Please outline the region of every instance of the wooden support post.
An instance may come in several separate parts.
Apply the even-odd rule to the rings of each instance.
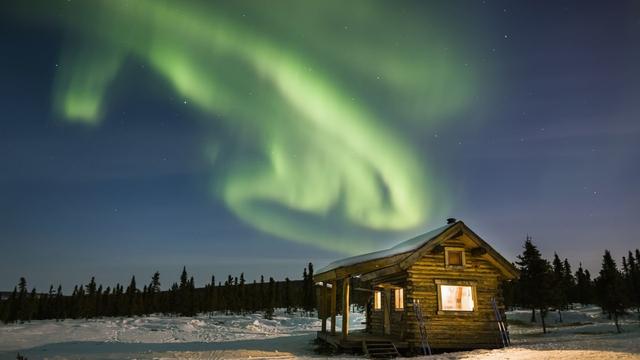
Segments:
[[[387,288],[384,289],[383,306],[383,329],[385,335],[390,335],[391,333],[390,316],[391,318],[391,290]]]
[[[334,335],[336,334],[336,311],[337,305],[336,307],[337,299],[337,282],[338,281],[334,280],[331,283],[332,287],[331,288],[330,311],[331,315],[331,334]]]
[[[327,286],[326,282],[323,282],[321,290],[321,302],[319,308],[321,316],[322,322],[321,332],[326,333],[327,327],[326,328],[327,322],[327,297]]]
[[[347,340],[349,320],[350,301],[349,297],[350,293],[350,278],[346,277],[343,281],[343,285],[342,310],[343,314],[342,323],[342,336],[343,340]]]

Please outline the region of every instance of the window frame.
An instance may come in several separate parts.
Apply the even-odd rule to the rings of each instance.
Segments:
[[[466,265],[466,261],[465,248],[461,247],[445,247],[444,251],[445,257],[445,268],[452,269],[464,269]],[[460,252],[461,254],[461,265],[453,265],[449,264],[449,252],[452,252],[450,251]]]
[[[382,296],[382,291],[380,290],[374,290],[373,309],[373,311],[381,311],[383,310],[383,306],[382,301],[383,301]]]
[[[393,291],[394,299],[394,310],[397,311],[404,311],[405,309],[405,303],[404,288],[394,288],[394,293]],[[398,293],[400,293],[400,302],[398,302]],[[400,307],[398,307],[398,304],[400,304]]]
[[[477,287],[477,281],[469,280],[436,279],[435,282],[437,286],[437,291],[436,295],[438,303],[437,315],[471,315],[478,314]],[[442,292],[441,287],[442,285],[451,286],[464,286],[471,287],[471,292],[473,304],[473,310],[444,310],[442,306]]]

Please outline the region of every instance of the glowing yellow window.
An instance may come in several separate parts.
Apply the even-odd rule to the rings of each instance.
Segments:
[[[378,310],[382,309],[382,296],[381,291],[374,291],[374,310]]]
[[[448,311],[474,311],[474,305],[473,286],[441,285],[440,286],[440,302],[441,310]]]
[[[394,303],[395,309],[403,309],[404,307],[404,293],[403,289],[395,289],[394,292]]]

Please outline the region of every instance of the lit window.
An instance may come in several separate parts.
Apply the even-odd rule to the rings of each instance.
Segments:
[[[440,298],[441,310],[450,311],[474,311],[473,289],[471,286],[441,285],[440,286]]]
[[[380,291],[374,291],[374,310],[378,310],[382,309],[382,295]]]
[[[394,292],[394,303],[395,309],[403,309],[404,307],[404,293],[403,289],[395,289]]]

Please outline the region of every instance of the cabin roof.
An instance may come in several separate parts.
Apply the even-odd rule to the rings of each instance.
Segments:
[[[398,270],[405,269],[416,261],[424,251],[432,249],[446,239],[457,236],[462,232],[467,233],[478,246],[487,250],[487,255],[507,278],[514,278],[518,275],[515,267],[470,229],[461,221],[456,221],[399,243],[391,248],[346,258],[335,261],[321,269],[313,276],[316,281],[324,281],[369,273],[391,268]]]
[[[430,240],[436,237],[456,223],[452,223],[432,230],[405,241],[403,241],[388,249],[381,250],[354,256],[334,261],[318,271],[317,274],[324,273],[339,268],[357,264],[369,261],[388,257],[414,251],[416,250]]]

